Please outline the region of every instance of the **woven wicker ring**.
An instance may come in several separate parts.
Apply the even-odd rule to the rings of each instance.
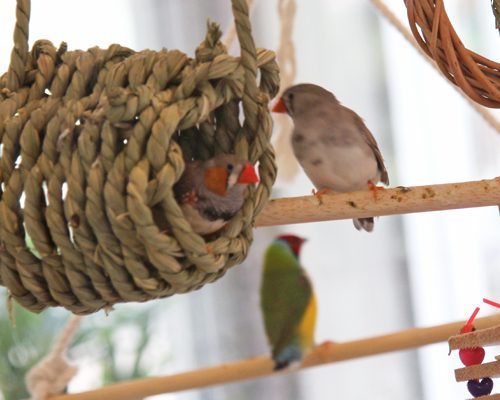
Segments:
[[[415,38],[421,47],[437,64],[443,73],[450,81],[458,86],[474,101],[487,107],[494,108],[500,108],[500,64],[490,60],[466,48],[457,35],[446,13],[443,0],[405,0],[410,27]]]
[[[144,51],[136,52],[116,44],[108,48],[68,51],[64,42],[57,50],[48,40],[38,40],[28,49],[30,0],[17,0],[14,42],[9,69],[0,79],[0,284],[8,287],[9,295],[27,309],[38,312],[49,306],[62,306],[77,314],[88,314],[120,302],[149,300],[194,290],[221,277],[228,268],[244,260],[251,242],[254,219],[268,198],[277,173],[270,141],[272,123],[267,104],[278,91],[279,75],[273,52],[254,48],[246,0],[231,0],[242,57],[230,57],[220,41],[221,32],[216,24],[209,23],[206,37],[192,59],[177,50]],[[172,188],[184,170],[185,160],[209,158],[218,153],[236,153],[259,165],[260,184],[251,191],[242,208],[221,233],[209,240],[194,233],[176,201]],[[165,211],[165,217],[171,229],[164,232],[155,222],[152,211],[159,206]],[[240,123],[240,104],[244,115],[244,122]]]

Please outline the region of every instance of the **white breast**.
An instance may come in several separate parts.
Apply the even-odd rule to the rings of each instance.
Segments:
[[[300,154],[299,160],[305,172],[317,189],[322,189],[327,188],[339,192],[366,190],[368,181],[378,183],[380,179],[380,174],[375,156],[368,156],[362,147],[354,146],[327,146],[319,144],[319,145],[308,146],[307,151]]]

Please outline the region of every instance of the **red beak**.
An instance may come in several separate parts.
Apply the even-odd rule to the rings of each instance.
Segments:
[[[286,113],[288,112],[286,106],[283,101],[281,97],[280,97],[272,109],[272,112],[279,113]]]
[[[238,179],[237,183],[244,184],[253,184],[258,182],[259,180],[254,168],[250,163],[247,163],[241,173]]]

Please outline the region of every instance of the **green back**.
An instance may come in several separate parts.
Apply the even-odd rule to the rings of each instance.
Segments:
[[[261,291],[261,307],[264,319],[265,329],[270,343],[273,349],[273,354],[277,354],[285,347],[298,339],[297,330],[309,303],[312,293],[311,285],[299,262],[286,242],[281,240],[275,240],[269,247],[265,253]]]

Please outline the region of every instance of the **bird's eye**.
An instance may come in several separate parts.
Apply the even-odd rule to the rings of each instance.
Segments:
[[[228,163],[227,165],[227,169],[230,173],[234,168],[234,165],[230,163]]]

